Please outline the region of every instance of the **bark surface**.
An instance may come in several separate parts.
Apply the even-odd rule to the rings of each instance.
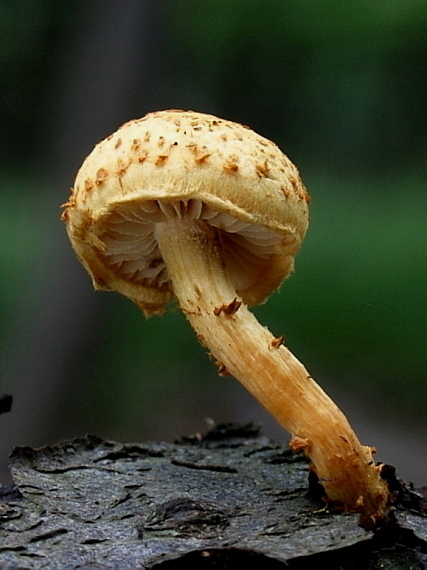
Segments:
[[[427,518],[418,495],[400,488],[401,499],[407,506],[396,507],[396,523],[376,533],[364,531],[358,524],[358,515],[328,512],[323,505],[308,493],[309,465],[300,455],[259,435],[257,427],[219,426],[205,435],[185,438],[175,443],[118,443],[91,436],[37,449],[22,446],[12,452],[10,465],[15,487],[0,489],[0,567],[5,569],[132,568],[162,569],[197,568],[243,568],[248,562],[262,562],[263,568],[315,568],[326,563],[329,568],[410,569],[427,568]]]

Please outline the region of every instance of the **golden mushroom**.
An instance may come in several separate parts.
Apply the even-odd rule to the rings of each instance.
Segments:
[[[92,278],[96,289],[115,290],[132,299],[147,316],[162,313],[171,301],[177,300],[200,341],[215,356],[221,374],[229,373],[238,379],[292,436],[291,446],[307,454],[331,504],[345,510],[361,513],[364,526],[373,526],[387,518],[389,492],[372,457],[372,449],[361,445],[342,412],[313,380],[305,368],[285,346],[282,338],[276,338],[255,319],[248,306],[262,303],[292,271],[296,254],[307,231],[309,197],[296,168],[275,144],[244,126],[206,114],[171,110],[147,114],[144,118],[127,123],[95,147],[78,172],[74,188],[63,213],[72,247]]]

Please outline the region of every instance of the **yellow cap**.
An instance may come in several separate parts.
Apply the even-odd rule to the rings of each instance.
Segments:
[[[155,238],[155,224],[171,216],[188,216],[205,221],[215,228],[224,254],[224,262],[239,295],[249,305],[262,303],[292,271],[293,261],[307,230],[309,197],[296,168],[274,143],[242,125],[202,113],[171,110],[148,114],[141,119],[128,122],[94,148],[79,170],[71,196],[63,213],[69,237],[76,253],[90,274],[97,289],[116,290],[142,305],[146,313],[160,313],[175,296]]]

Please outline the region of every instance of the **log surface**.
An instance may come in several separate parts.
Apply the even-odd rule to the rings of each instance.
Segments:
[[[56,569],[79,568],[144,568],[160,570],[183,568],[241,568],[251,561],[262,561],[263,568],[304,568],[327,563],[330,568],[384,568],[403,569],[427,567],[427,519],[425,514],[409,509],[397,508],[395,526],[380,533],[365,532],[358,524],[358,515],[329,512],[308,495],[308,465],[302,457],[260,435],[256,426],[219,426],[203,437],[184,438],[175,443],[118,443],[91,436],[37,449],[26,447],[16,448],[10,457],[11,471],[16,487],[10,490],[0,488],[4,498],[0,502],[0,568]]]

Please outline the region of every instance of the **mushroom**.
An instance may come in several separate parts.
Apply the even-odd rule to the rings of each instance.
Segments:
[[[309,197],[296,168],[275,144],[244,126],[206,114],[170,110],[148,114],[141,119],[128,122],[94,148],[81,167],[62,216],[75,252],[91,276],[96,289],[118,291],[135,302],[147,317],[164,311],[170,302],[177,301],[201,342],[215,358],[220,374],[236,377],[292,436],[289,446],[306,454],[326,494],[325,500],[336,508],[360,513],[362,525],[371,527],[387,520],[389,493],[378,466],[373,462],[372,448],[361,445],[344,415],[286,346],[282,337],[276,338],[258,322],[247,306],[261,304],[293,270],[294,258],[307,231]]]

